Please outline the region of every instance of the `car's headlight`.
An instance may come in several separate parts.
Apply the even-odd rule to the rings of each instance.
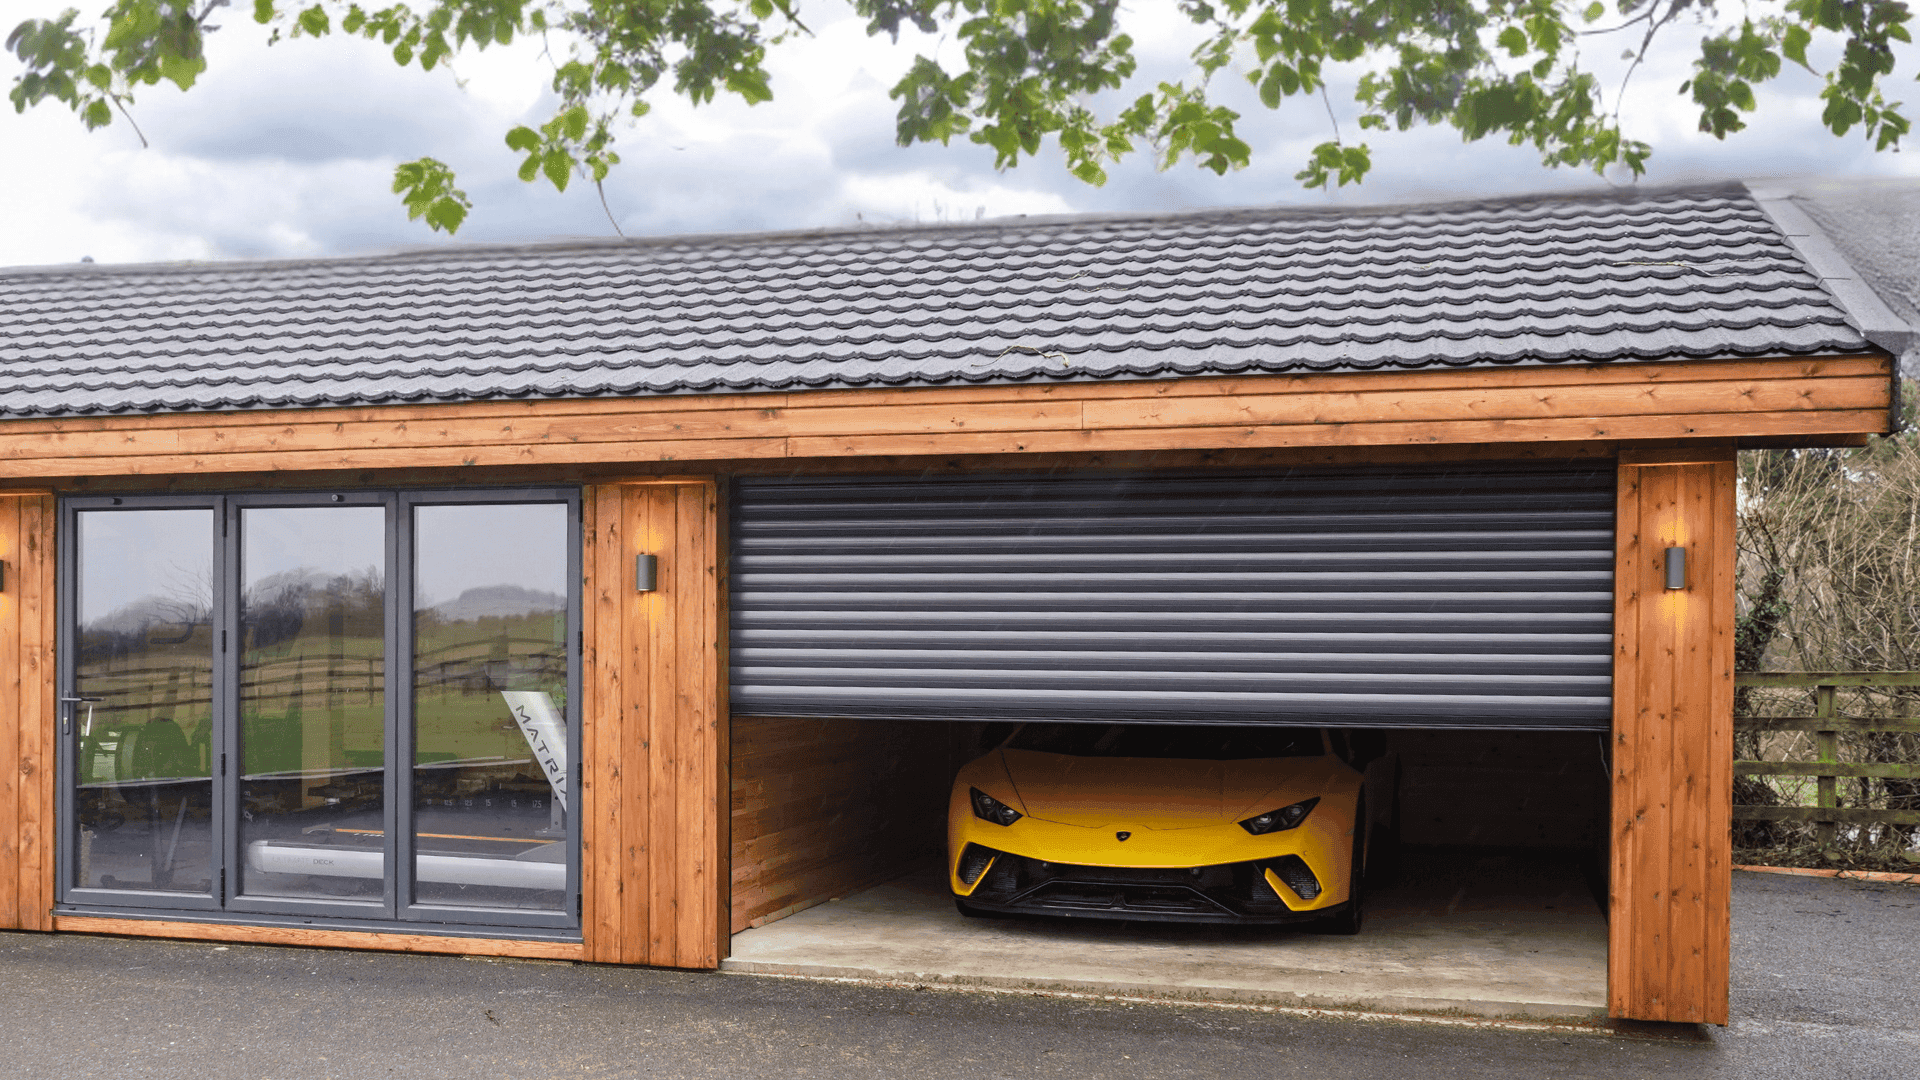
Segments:
[[[1320,799],[1315,797],[1243,820],[1237,823],[1252,835],[1260,835],[1293,829],[1301,824]]]
[[[1003,826],[1010,826],[1024,815],[976,788],[970,788],[971,802],[976,817]]]

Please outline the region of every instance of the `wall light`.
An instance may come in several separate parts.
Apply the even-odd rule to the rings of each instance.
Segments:
[[[1687,588],[1686,559],[1686,548],[1678,546],[1672,546],[1665,549],[1665,588],[1669,590],[1680,590]]]
[[[657,556],[652,554],[638,554],[636,558],[635,573],[636,592],[648,592],[655,591],[657,587],[658,565]]]

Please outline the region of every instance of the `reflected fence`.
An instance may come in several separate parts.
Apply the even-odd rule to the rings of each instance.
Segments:
[[[149,663],[84,665],[77,674],[86,695],[102,699],[90,704],[95,725],[208,715],[213,700],[212,672],[180,669],[176,658],[160,657]],[[415,693],[468,696],[497,693],[530,676],[564,680],[566,653],[548,638],[495,638],[446,646],[415,656]],[[249,708],[282,709],[305,697],[317,696],[339,705],[375,705],[383,701],[387,682],[383,659],[315,654],[257,661],[242,670],[241,698]]]

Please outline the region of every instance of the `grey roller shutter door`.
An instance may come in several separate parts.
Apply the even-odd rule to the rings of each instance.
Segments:
[[[1296,471],[1280,475],[745,479],[736,483],[732,519],[732,708],[735,715],[960,720],[1071,720],[1604,730],[1610,725],[1614,479],[1611,464],[1570,468]]]

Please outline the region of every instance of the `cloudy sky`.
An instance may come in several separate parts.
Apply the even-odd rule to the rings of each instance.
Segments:
[[[145,149],[125,122],[92,134],[58,104],[21,115],[0,108],[0,266],[77,261],[126,262],[358,254],[448,241],[407,217],[389,188],[394,163],[430,154],[454,166],[477,206],[458,242],[525,241],[613,232],[590,184],[563,193],[515,179],[516,156],[501,143],[506,129],[550,116],[549,63],[531,42],[464,58],[450,71],[399,70],[382,49],[361,41],[301,39],[266,48],[264,31],[235,9],[209,43],[211,70],[190,94],[150,87],[134,111],[151,144]],[[658,97],[655,112],[622,135],[623,164],[605,185],[609,208],[627,235],[891,224],[1076,211],[1147,211],[1283,203],[1372,202],[1586,187],[1603,182],[1590,173],[1544,170],[1530,150],[1491,143],[1464,144],[1447,130],[1370,136],[1377,169],[1364,188],[1330,194],[1304,191],[1291,179],[1309,148],[1330,132],[1326,111],[1300,100],[1269,112],[1248,95],[1236,101],[1255,164],[1222,178],[1186,164],[1161,174],[1143,157],[1116,168],[1106,187],[1093,189],[1067,175],[1053,149],[1009,172],[995,172],[990,152],[974,144],[898,149],[887,90],[919,51],[939,51],[940,40],[872,38],[837,0],[810,0],[801,6],[815,35],[775,50],[775,102],[751,108],[727,100],[698,108]],[[1766,91],[1761,120],[1724,144],[1698,134],[1675,89],[1686,76],[1685,57],[1676,54],[1641,69],[1626,98],[1627,132],[1658,147],[1646,182],[1819,175],[1920,176],[1920,152],[1874,155],[1858,136],[1835,140],[1820,127],[1814,79],[1786,77]],[[1133,0],[1144,78],[1177,77],[1188,45],[1170,0]],[[0,35],[25,18],[56,14],[62,0],[0,0]],[[1589,65],[1615,72],[1619,42],[1593,45]],[[18,63],[6,54],[0,64],[10,86]],[[1337,112],[1353,138],[1352,108]]]

